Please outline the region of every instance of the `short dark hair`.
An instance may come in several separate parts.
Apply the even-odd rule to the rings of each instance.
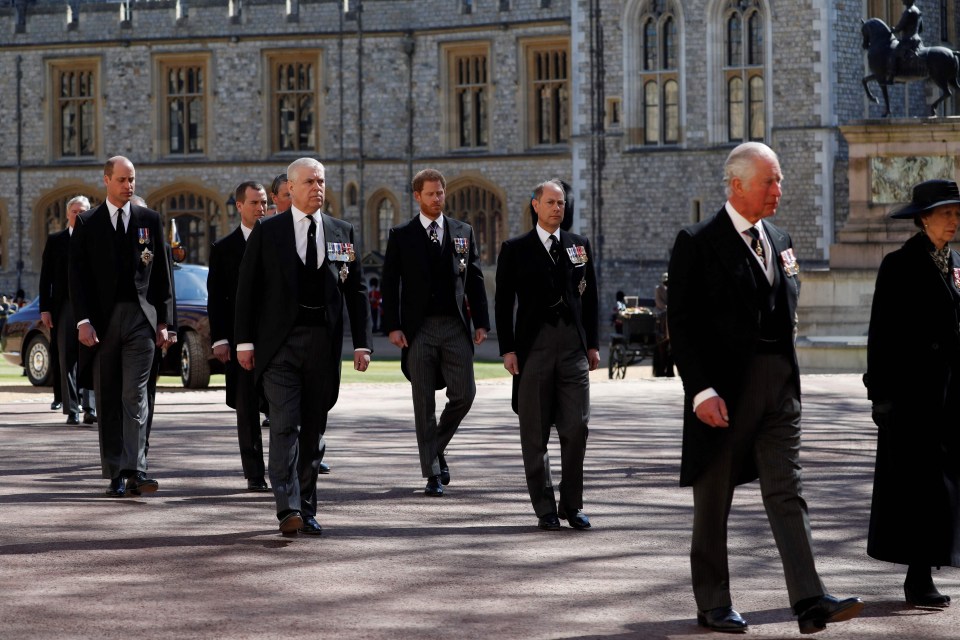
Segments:
[[[418,172],[413,179],[412,184],[413,192],[421,192],[423,188],[424,183],[428,181],[439,181],[444,189],[446,188],[446,184],[444,176],[437,170],[428,168]]]
[[[275,177],[271,185],[271,194],[276,195],[278,194],[282,184],[288,181],[288,177],[286,173],[281,173]]]
[[[234,196],[237,203],[245,202],[246,193],[248,188],[253,188],[257,190],[264,190],[263,185],[254,181],[244,181],[235,189]]]

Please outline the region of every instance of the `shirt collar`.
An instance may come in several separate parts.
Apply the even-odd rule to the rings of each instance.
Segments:
[[[759,220],[756,224],[752,224],[737,211],[728,200],[725,205],[726,210],[738,233],[743,233],[752,228],[757,228],[763,234],[762,225]]]
[[[552,234],[541,227],[538,222],[535,228],[539,237],[541,242],[545,245],[549,240],[550,235],[554,235],[559,239],[560,229],[556,229],[558,230]]]
[[[294,219],[294,223],[299,223],[308,215],[313,215],[316,222],[320,223],[321,218],[320,215],[321,211],[319,210],[312,214],[308,214],[300,210],[296,206],[291,205],[291,209]]]
[[[418,216],[421,224],[423,226],[424,230],[428,229],[433,220],[426,216],[421,212],[420,212]],[[442,213],[437,218],[436,222],[441,232],[444,228],[444,217]]]
[[[129,202],[121,208],[117,207],[107,199],[105,201],[107,205],[111,218],[114,217],[118,209],[124,210],[126,216],[129,212],[129,206],[130,206]]]
[[[248,228],[244,225],[243,226],[242,222],[240,226],[241,232],[245,241],[247,240],[252,232],[252,229]]]

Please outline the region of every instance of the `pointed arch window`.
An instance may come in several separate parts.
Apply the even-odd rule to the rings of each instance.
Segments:
[[[681,108],[680,77],[681,59],[680,24],[676,2],[672,1],[638,0],[628,10],[628,20],[633,27],[628,44],[627,92],[633,99],[628,107],[630,142],[647,146],[675,145],[681,143]]]
[[[503,202],[497,194],[479,185],[469,185],[451,190],[446,202],[445,213],[459,220],[468,222],[474,228],[474,236],[482,265],[491,265],[496,263],[496,254],[505,236]]]
[[[180,191],[155,199],[148,200],[148,205],[159,212],[164,223],[172,219],[177,219],[177,229],[187,253],[186,262],[197,264],[208,264],[210,245],[219,238],[219,232],[222,225],[222,209],[218,202],[201,194],[189,191]]]
[[[377,247],[381,254],[385,254],[390,229],[395,225],[396,208],[392,201],[387,198],[383,198],[377,207],[377,218],[378,240]]]
[[[765,96],[765,17],[760,0],[728,0],[723,7],[724,39],[724,55],[723,64],[727,142],[740,142],[748,140],[761,141],[766,137],[767,121],[767,102]]]

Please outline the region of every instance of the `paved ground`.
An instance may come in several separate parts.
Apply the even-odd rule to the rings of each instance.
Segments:
[[[687,559],[691,511],[689,490],[677,488],[680,437],[679,380],[641,378],[642,368],[633,367],[624,381],[596,380],[586,470],[586,509],[596,527],[590,531],[539,532],[525,493],[515,416],[508,410],[508,381],[481,382],[475,406],[449,450],[453,481],[442,500],[423,497],[407,385],[346,385],[330,419],[328,458],[334,473],[321,477],[321,539],[278,536],[271,496],[244,492],[233,424],[220,390],[161,392],[151,452],[152,470],[162,490],[145,498],[116,500],[103,497],[95,431],[62,425],[63,415],[48,410],[49,395],[5,389],[0,402],[0,638],[632,638],[649,639],[713,635],[696,627]],[[805,491],[810,505],[819,567],[828,588],[838,596],[859,595],[869,602],[862,619],[831,626],[820,638],[957,638],[957,609],[931,613],[906,607],[902,601],[903,568],[873,561],[864,552],[870,498],[874,433],[860,380],[851,376],[805,376]],[[799,633],[789,610],[781,570],[754,483],[738,491],[731,520],[731,561],[735,605],[750,621],[752,638],[796,637]],[[946,569],[937,577],[943,591],[960,598],[960,571]]]

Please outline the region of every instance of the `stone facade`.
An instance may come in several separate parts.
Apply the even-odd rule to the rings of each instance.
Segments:
[[[413,214],[410,173],[430,165],[445,172],[450,193],[471,188],[489,195],[503,209],[485,236],[489,247],[530,228],[527,207],[533,185],[555,175],[573,182],[577,203],[576,229],[590,237],[599,256],[603,302],[618,289],[647,298],[664,270],[678,228],[713,214],[723,202],[722,162],[734,144],[725,139],[723,94],[718,73],[726,6],[758,6],[764,20],[765,141],[779,153],[786,178],[778,223],[791,231],[804,268],[827,265],[831,245],[848,216],[847,149],[838,127],[880,114],[863,96],[860,19],[867,16],[866,2],[820,0],[674,0],[653,3],[676,11],[679,44],[679,143],[648,147],[631,138],[629,114],[639,113],[629,93],[639,0],[368,0],[350,0],[351,13],[343,15],[341,2],[314,0],[136,0],[129,2],[31,0],[0,3],[0,149],[0,291],[11,292],[19,282],[34,295],[50,205],[75,190],[102,196],[102,163],[113,154],[128,155],[138,167],[138,190],[153,207],[182,192],[201,199],[206,217],[195,227],[194,243],[208,243],[237,224],[228,202],[234,185],[248,178],[268,183],[295,157],[312,154],[327,165],[329,210],[361,228],[365,254],[378,250],[378,204],[389,199],[397,222]],[[316,150],[308,152],[277,151],[270,66],[277,57],[307,54],[316,62]],[[529,44],[548,40],[568,42],[569,137],[557,144],[531,144]],[[200,60],[205,67],[203,154],[169,154],[166,145],[161,65],[177,59]],[[62,157],[56,121],[55,69],[88,60],[96,70],[95,153],[80,159]],[[488,59],[488,134],[481,147],[458,148],[450,51],[477,46]],[[621,107],[621,124],[606,123],[597,108],[597,90]],[[922,3],[927,44],[939,43],[939,11]],[[891,92],[894,109],[926,99],[921,85]],[[601,172],[595,171],[599,146],[605,159]],[[17,163],[18,121],[21,128],[22,156]],[[23,73],[17,109],[17,64]],[[591,14],[599,26],[591,43]],[[130,6],[129,20],[121,21],[121,8]],[[358,192],[355,205],[348,197],[348,186]],[[77,6],[69,22],[67,7]]]

